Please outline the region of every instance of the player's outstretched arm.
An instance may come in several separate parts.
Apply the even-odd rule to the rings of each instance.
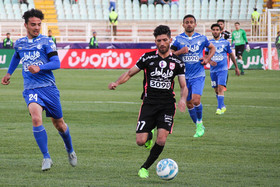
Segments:
[[[216,51],[215,47],[211,42],[210,45],[208,47],[209,51],[207,56],[204,58],[199,59],[202,60],[201,64],[203,65],[207,65],[205,64],[210,63],[211,59],[214,55]]]
[[[186,107],[186,101],[188,93],[188,89],[187,89],[185,76],[178,76],[178,79],[180,87],[180,91],[181,97],[178,104],[178,107],[181,112],[184,112]]]
[[[171,49],[172,53],[176,55],[176,56],[180,56],[179,55],[188,53],[188,51],[189,51],[187,46],[184,47],[177,51]]]
[[[12,58],[9,68],[6,75],[2,78],[1,83],[1,84],[6,85],[7,85],[11,82],[10,81],[11,76],[17,67],[20,61],[20,60],[19,56],[15,53]]]
[[[126,82],[133,76],[139,72],[141,70],[135,66],[133,67],[128,71],[124,73],[119,77],[117,81],[113,82],[108,85],[108,89],[113,90],[115,90],[117,86]]]
[[[234,53],[233,52],[229,54],[230,58],[234,64],[235,68],[235,72],[237,76],[240,76],[240,72],[236,61]]]
[[[11,76],[9,73],[8,73],[2,78],[1,82],[2,83],[0,84],[7,85],[11,82],[9,81]]]

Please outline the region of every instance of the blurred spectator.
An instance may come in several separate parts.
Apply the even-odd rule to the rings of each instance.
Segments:
[[[89,46],[90,49],[94,49],[98,48],[98,41],[96,35],[97,35],[96,31],[93,31],[93,37],[90,39]]]
[[[275,43],[277,50],[278,56],[278,60],[280,63],[280,31],[278,31],[277,34],[276,41],[275,39]]]
[[[24,4],[23,3],[27,5],[28,8],[29,4],[27,0],[20,0],[20,4]]]
[[[254,12],[251,14],[252,28],[252,35],[254,36],[258,36],[259,34],[259,27],[260,15],[257,11],[257,8],[254,8]]]
[[[280,50],[280,31],[277,32],[277,36],[275,42],[275,43],[277,50]]]
[[[273,1],[272,0],[268,0],[266,5],[268,9],[272,9],[273,7]]]
[[[116,0],[110,0],[109,3],[109,11],[110,13],[112,9],[116,10]]]
[[[115,9],[112,9],[112,10],[109,15],[109,19],[111,27],[113,27],[113,35],[116,36],[117,30],[118,19],[118,15],[115,11]]]
[[[179,0],[171,0],[170,6],[175,5],[177,5],[179,8]]]
[[[143,4],[147,4],[148,6],[148,0],[139,0],[139,4],[142,5]]]
[[[169,4],[169,0],[154,0],[154,5],[160,4],[162,4],[160,5]]]
[[[55,44],[56,46],[56,39],[53,35],[52,37],[52,30],[48,30],[48,37],[53,40],[53,41]]]
[[[3,41],[3,48],[8,49],[12,49],[13,47],[13,42],[10,38],[10,33],[8,33],[7,32],[6,37]]]

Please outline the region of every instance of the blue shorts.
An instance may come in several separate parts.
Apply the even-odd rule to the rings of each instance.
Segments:
[[[226,69],[225,71],[221,71],[215,72],[210,73],[211,80],[211,84],[212,88],[216,88],[219,84],[220,85],[226,86],[228,71]]]
[[[192,98],[192,94],[197,94],[201,96],[202,96],[204,87],[205,79],[205,77],[197,77],[199,78],[190,79],[186,79],[186,80],[188,91],[187,101],[190,101]]]
[[[48,117],[52,117],[55,119],[59,119],[63,117],[61,105],[60,100],[60,95],[59,91],[56,86],[50,86],[46,87],[31,89],[27,89],[23,91],[23,96],[27,105],[27,106],[31,103],[36,103],[43,107],[43,108],[46,112],[46,116]]]

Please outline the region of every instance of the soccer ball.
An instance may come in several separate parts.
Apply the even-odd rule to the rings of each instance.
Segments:
[[[156,167],[156,172],[158,176],[162,179],[167,180],[171,180],[177,175],[178,171],[178,167],[177,163],[174,160],[167,158],[159,161]]]

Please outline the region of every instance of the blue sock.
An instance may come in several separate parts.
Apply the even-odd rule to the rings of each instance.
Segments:
[[[193,109],[188,109],[189,114],[194,123],[196,124],[197,118],[197,116],[195,108],[191,108]]]
[[[46,131],[43,125],[36,127],[33,126],[33,134],[38,145],[45,159],[46,158],[50,158],[50,156],[48,150],[48,140]]]
[[[224,96],[222,95],[218,95],[218,108],[220,109],[224,107]]]
[[[203,107],[201,102],[199,105],[194,107],[196,112],[197,117],[197,121],[202,121],[202,115]]]
[[[69,128],[67,125],[67,129],[64,133],[60,132],[59,133],[62,138],[64,142],[66,147],[66,151],[69,153],[72,153],[73,151],[72,141],[69,129]]]

